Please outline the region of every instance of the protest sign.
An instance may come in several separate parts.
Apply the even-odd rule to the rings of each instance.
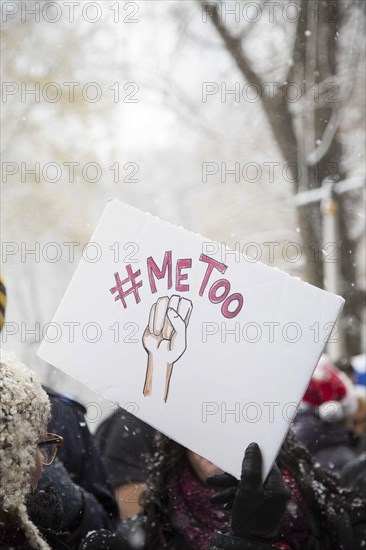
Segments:
[[[249,442],[257,441],[264,455],[264,475],[269,471],[343,304],[343,299],[305,283],[278,270],[253,261],[236,252],[115,200],[108,203],[91,239],[90,251],[81,261],[39,349],[39,356],[108,399],[130,409],[138,417],[233,475],[239,476],[244,450]]]

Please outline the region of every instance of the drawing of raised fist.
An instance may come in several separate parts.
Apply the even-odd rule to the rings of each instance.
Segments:
[[[154,370],[162,369],[166,369],[164,396],[165,403],[168,397],[170,381],[174,364],[178,361],[185,351],[187,346],[187,330],[193,305],[190,300],[174,295],[169,298],[167,296],[159,298],[151,307],[148,325],[145,330],[142,339],[142,344],[148,355],[146,377],[143,392],[144,396],[150,396],[152,392]]]

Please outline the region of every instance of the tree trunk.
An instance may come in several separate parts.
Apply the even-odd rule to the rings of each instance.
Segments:
[[[362,316],[365,305],[365,292],[357,287],[357,261],[356,263],[357,241],[349,237],[349,208],[348,204],[349,198],[349,193],[345,193],[337,197],[339,226],[341,238],[339,245],[341,250],[340,257],[340,278],[341,284],[340,293],[346,300],[341,320],[341,328],[345,335],[345,343],[348,356],[358,355],[361,351],[361,338]]]
[[[295,83],[306,93],[299,104],[294,105],[286,100],[285,85],[273,98],[266,94],[262,80],[251,66],[242,49],[241,40],[232,35],[227,26],[221,21],[217,8],[204,2],[202,4],[244,78],[261,89],[263,107],[273,132],[286,162],[297,168],[293,172],[295,193],[309,191],[321,187],[326,181],[335,183],[346,178],[342,166],[342,145],[337,139],[337,130],[340,120],[340,105],[339,88],[332,79],[336,80],[339,26],[340,22],[340,0],[329,3],[320,1],[316,3],[301,0],[301,11],[297,29],[292,69],[288,79],[289,83]],[[356,289],[356,243],[348,236],[348,215],[345,196],[335,197],[338,207],[340,243],[332,243],[336,246],[341,244],[339,266],[339,280],[342,286],[339,290],[346,300],[341,326],[346,334],[347,354],[360,353],[360,332],[362,309],[360,294]],[[298,205],[298,215],[306,262],[307,280],[318,287],[324,288],[324,261],[322,248],[328,244],[323,242],[322,206],[320,201]]]

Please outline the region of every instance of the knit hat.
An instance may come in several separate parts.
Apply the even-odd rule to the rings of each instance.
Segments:
[[[23,365],[14,353],[1,350],[0,375],[0,508],[16,517],[27,538],[31,548],[38,550],[49,550],[49,546],[41,537],[37,528],[29,518],[25,503],[26,496],[31,490],[31,480],[35,467],[36,445],[38,440],[45,435],[50,414],[50,403],[47,395],[33,372]]]
[[[4,283],[2,278],[0,275],[0,330],[1,332],[4,322],[5,318],[6,300],[6,291]]]
[[[303,402],[309,406],[314,408],[318,408],[319,415],[323,420],[331,422],[342,420],[354,414],[357,409],[357,400],[354,386],[347,376],[334,366],[329,357],[324,354],[321,358],[314,372],[309,385],[303,398]]]

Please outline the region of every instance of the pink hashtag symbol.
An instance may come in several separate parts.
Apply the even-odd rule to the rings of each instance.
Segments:
[[[117,292],[119,294],[115,297],[115,301],[121,300],[124,308],[127,308],[125,297],[133,292],[137,304],[140,300],[138,289],[142,286],[143,282],[136,282],[137,277],[141,275],[140,269],[133,273],[130,263],[126,268],[128,276],[127,278],[121,281],[120,277],[118,272],[114,274],[116,282],[116,287],[110,288],[110,292],[113,294]],[[132,286],[125,291],[122,289],[124,284],[131,282]]]

